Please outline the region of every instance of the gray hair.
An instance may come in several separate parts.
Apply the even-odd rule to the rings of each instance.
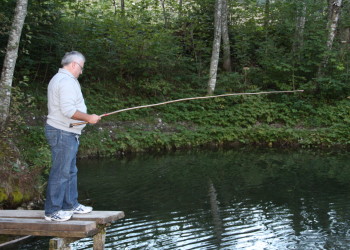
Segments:
[[[71,63],[72,62],[81,60],[81,61],[85,62],[85,58],[83,54],[77,51],[70,51],[72,52],[67,52],[62,59],[61,63],[63,67]]]

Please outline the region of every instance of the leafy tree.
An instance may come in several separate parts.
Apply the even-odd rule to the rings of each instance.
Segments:
[[[332,50],[334,40],[337,28],[340,14],[340,12],[342,5],[342,0],[329,0],[328,9],[328,20],[327,24],[328,36],[326,45],[327,49],[323,59],[322,62],[319,67],[317,76],[322,78],[323,72],[324,74],[323,70],[327,65],[329,58],[329,57],[327,53],[328,52]]]
[[[23,26],[25,18],[27,13],[28,0],[17,0],[15,12],[10,33],[4,61],[1,75],[0,84],[0,126],[4,127],[6,121],[9,114],[10,103],[11,99],[11,91],[14,71],[18,54],[18,49]]]

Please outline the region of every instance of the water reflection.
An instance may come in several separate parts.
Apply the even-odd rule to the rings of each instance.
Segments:
[[[331,249],[349,249],[350,245],[349,213],[350,209],[349,197],[350,193],[350,157],[345,153],[327,153],[307,151],[295,152],[286,152],[271,149],[266,151],[256,150],[243,150],[187,152],[162,155],[142,155],[134,158],[80,161],[79,166],[79,188],[82,199],[88,199],[97,210],[123,210],[126,214],[126,218],[112,225],[107,232],[106,249]],[[92,247],[92,239],[86,238],[72,244],[73,249],[88,249]]]
[[[214,232],[217,239],[218,244],[216,245],[221,246],[222,235],[224,230],[222,221],[220,217],[219,203],[217,199],[217,195],[216,190],[212,181],[209,178],[209,190],[210,204],[211,212],[213,219]]]

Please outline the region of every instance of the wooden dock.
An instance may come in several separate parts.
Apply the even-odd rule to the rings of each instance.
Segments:
[[[93,250],[99,250],[104,249],[105,237],[106,228],[112,223],[125,217],[124,212],[120,211],[93,211],[87,214],[74,214],[71,220],[63,222],[51,222],[44,219],[44,210],[0,210],[0,234],[21,235],[50,236],[57,237],[50,240],[50,250],[62,249],[69,249],[69,243],[73,242],[81,238],[88,237],[93,237]]]

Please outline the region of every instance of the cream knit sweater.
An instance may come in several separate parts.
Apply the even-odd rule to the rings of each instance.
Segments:
[[[57,74],[53,77],[49,83],[48,88],[48,109],[47,124],[51,125],[52,127],[77,134],[81,134],[81,132],[85,125],[75,126],[72,128],[69,127],[70,123],[80,122],[71,118],[77,110],[86,114],[87,108],[85,104],[80,85],[77,79],[68,71],[62,68],[60,68]]]

